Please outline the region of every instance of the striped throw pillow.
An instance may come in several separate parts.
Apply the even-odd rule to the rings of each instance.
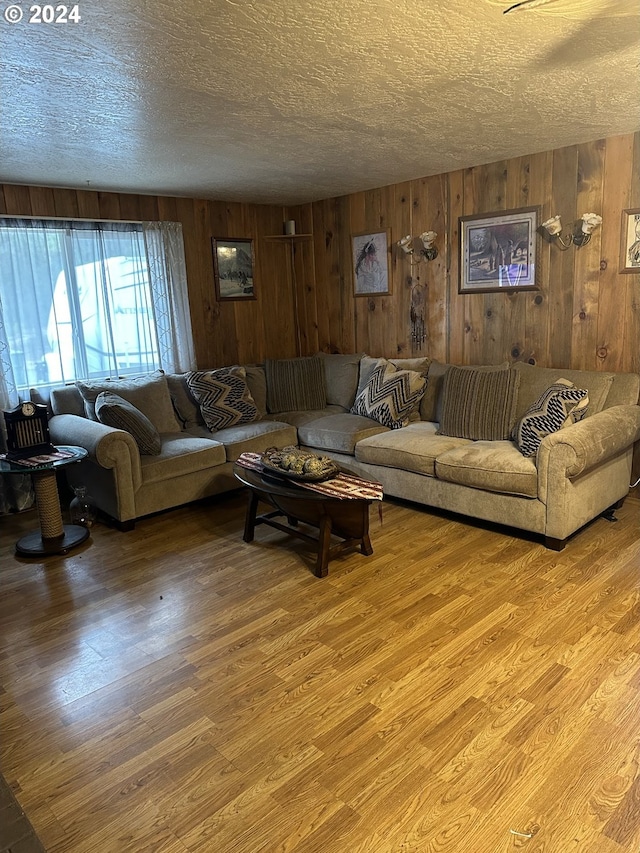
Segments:
[[[142,455],[159,455],[161,451],[161,440],[158,431],[148,418],[130,402],[116,394],[106,391],[98,394],[95,399],[95,413],[99,422],[108,426],[126,431],[132,435]]]
[[[302,357],[298,358],[273,360],[269,359],[265,360],[265,369],[267,389],[267,410],[271,413],[318,410],[325,408],[327,401],[324,366],[320,358],[312,357]]]
[[[519,381],[519,372],[509,369],[487,370],[452,366],[447,369],[443,382],[441,419],[438,434],[473,440],[504,440],[509,439],[514,423]]]

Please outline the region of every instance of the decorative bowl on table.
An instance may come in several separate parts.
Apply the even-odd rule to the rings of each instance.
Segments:
[[[261,460],[265,474],[274,475],[287,479],[314,482],[319,482],[334,477],[339,471],[338,465],[327,457],[319,456],[310,452],[301,450],[291,445],[282,449],[270,448],[263,452]]]

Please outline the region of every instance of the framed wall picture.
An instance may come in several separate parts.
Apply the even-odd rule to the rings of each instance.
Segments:
[[[212,238],[214,273],[216,297],[220,301],[255,300],[254,264],[253,241],[249,239],[223,238]]]
[[[369,296],[386,295],[390,293],[389,261],[389,230],[378,231],[352,235],[352,265],[355,296]]]
[[[459,292],[466,293],[537,289],[537,243],[538,207],[532,207],[480,215],[459,217],[460,253],[460,269]]]
[[[622,211],[621,239],[621,249],[620,272],[640,274],[640,209],[630,209]]]

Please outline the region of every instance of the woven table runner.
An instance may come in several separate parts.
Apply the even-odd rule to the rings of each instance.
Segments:
[[[296,479],[291,480],[295,485],[324,495],[341,499],[356,499],[383,500],[383,486],[375,481],[370,481],[351,475],[340,472],[333,478],[320,482],[301,481]],[[260,472],[271,473],[264,471],[261,454],[252,452],[243,452],[235,462],[242,467]]]

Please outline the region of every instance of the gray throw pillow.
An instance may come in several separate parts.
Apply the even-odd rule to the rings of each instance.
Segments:
[[[171,399],[176,416],[182,425],[183,429],[187,430],[204,425],[204,421],[202,417],[199,404],[190,391],[186,379],[186,374],[167,374],[166,377],[169,389]]]
[[[318,410],[326,407],[326,393],[324,367],[322,360],[313,356],[289,359],[275,360],[266,359],[265,366],[267,389],[267,409],[269,413]]]
[[[128,401],[116,394],[109,392],[102,392],[97,395],[95,402],[95,412],[99,422],[111,427],[124,430],[132,435],[142,455],[158,455],[161,451],[161,440],[158,431],[146,416]]]
[[[321,359],[324,365],[326,386],[326,401],[328,405],[338,405],[348,411],[352,407],[357,393],[360,363],[363,354],[340,354],[317,352],[316,357]]]
[[[232,426],[254,422],[258,416],[258,410],[248,388],[245,369],[241,367],[230,367],[214,370],[189,372],[186,376],[186,381],[190,391],[199,403],[202,416],[208,428],[213,432]]]
[[[94,403],[99,393],[106,391],[119,395],[140,410],[154,425],[159,433],[181,432],[181,426],[175,415],[167,382],[163,371],[156,371],[151,374],[131,378],[95,380],[79,380],[75,383],[84,400],[86,414],[89,419],[97,420]]]
[[[520,373],[513,370],[500,370],[490,371],[451,366],[447,371],[444,378],[442,394],[442,412],[438,434],[474,440],[509,440],[515,421],[515,412],[517,401],[517,393]]]

